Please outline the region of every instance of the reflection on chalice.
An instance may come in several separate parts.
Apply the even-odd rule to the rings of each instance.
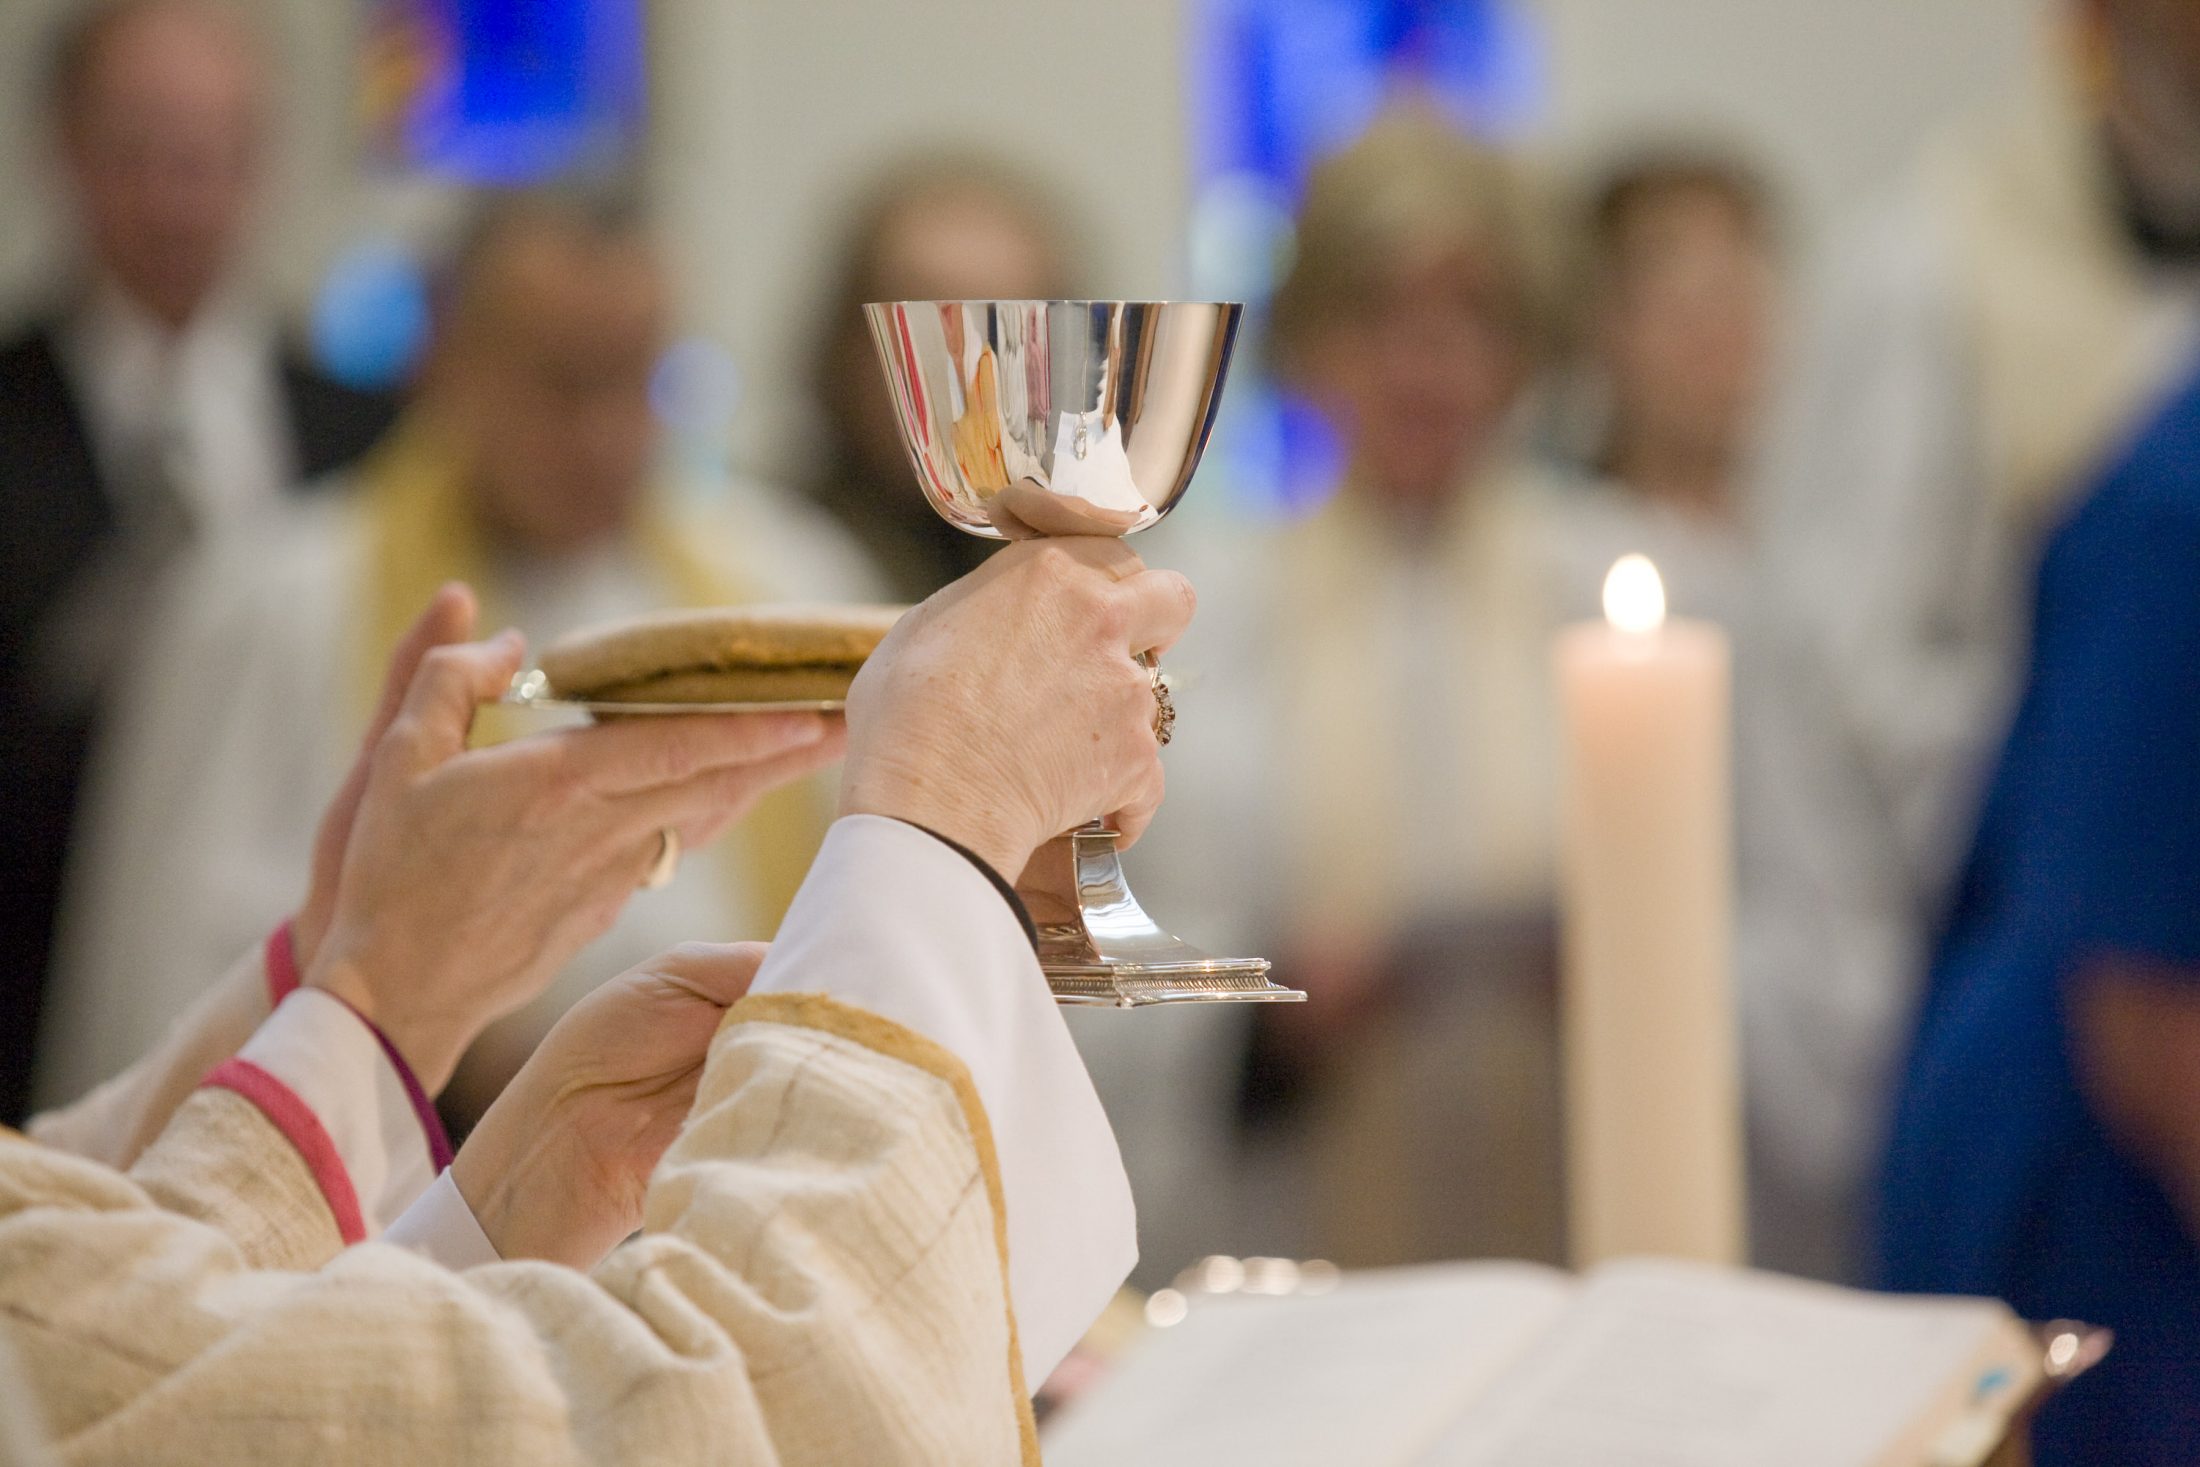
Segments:
[[[1187,489],[1213,424],[1241,311],[1237,304],[1052,301],[960,301],[871,304],[865,310],[890,386],[898,422],[922,489],[936,512],[966,533],[992,539],[1127,534],[1158,524]],[[1124,881],[1115,832],[1097,819],[1046,844],[1017,883],[1040,932],[1042,965],[1059,1002],[1123,1006],[1196,1001],[1296,1001],[1305,995],[1271,982],[1265,958],[1213,958],[1166,932],[1148,917]],[[1164,741],[1173,712],[1157,675]]]

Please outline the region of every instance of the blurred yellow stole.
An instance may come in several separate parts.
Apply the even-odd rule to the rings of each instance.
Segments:
[[[1285,533],[1280,555],[1289,594],[1278,610],[1279,675],[1286,681],[1277,719],[1301,838],[1294,843],[1286,893],[1299,930],[1376,941],[1397,935],[1414,884],[1395,832],[1430,795],[1401,764],[1400,723],[1432,716],[1430,708],[1400,706],[1400,648],[1385,592],[1410,554],[1423,554],[1442,572],[1455,634],[1437,644],[1457,652],[1460,664],[1424,668],[1430,684],[1456,688],[1456,696],[1436,704],[1456,715],[1453,787],[1469,805],[1442,815],[1470,829],[1468,868],[1458,872],[1460,907],[1509,908],[1548,900],[1554,868],[1548,640],[1554,621],[1538,479],[1510,459],[1500,459],[1462,486],[1436,523],[1412,538],[1348,483],[1325,507]]]
[[[501,627],[500,595],[477,520],[466,501],[456,460],[422,423],[403,423],[359,467],[359,513],[364,516],[367,550],[356,660],[357,719],[363,723],[384,678],[389,653],[438,588],[454,579],[468,583],[478,597],[482,635]],[[814,778],[773,792],[757,802],[723,839],[736,843],[737,859],[727,864],[736,886],[733,910],[752,914],[767,924],[765,932],[696,934],[698,939],[765,937],[775,930],[808,870],[828,822],[824,792]],[[655,504],[645,510],[636,532],[644,558],[681,606],[741,605],[759,599],[699,552]],[[487,704],[476,715],[472,742],[479,747],[527,732],[533,721],[519,711]]]

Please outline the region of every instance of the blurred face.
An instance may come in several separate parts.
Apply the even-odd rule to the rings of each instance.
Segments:
[[[139,304],[173,326],[185,322],[236,261],[263,172],[264,83],[249,39],[232,19],[217,11],[173,3],[131,13],[110,24],[98,39],[73,102],[58,120],[64,180],[85,244],[97,266]]]
[[[1623,224],[1597,330],[1597,344],[1610,380],[1619,434],[1649,436],[1670,449],[1724,460],[1747,430],[1763,377],[1774,306],[1774,272],[1764,246],[1729,199],[1700,188],[1663,194],[1639,206]]]
[[[875,267],[880,298],[897,300],[1014,299],[1044,297],[1052,292],[1056,270],[1045,241],[1036,238],[1017,212],[993,199],[974,193],[918,201],[902,211],[885,230]],[[857,329],[848,334],[839,367],[854,445],[862,460],[882,474],[905,472],[906,457],[868,332]]]
[[[2200,113],[2200,7],[2187,0],[2095,0],[2114,31],[2122,38],[2124,56],[2149,58],[2181,93],[2186,106]]]
[[[600,544],[624,531],[647,487],[657,436],[648,387],[666,336],[670,296],[652,247],[638,238],[602,239],[569,225],[521,226],[478,267],[473,301],[461,302],[424,390],[468,455],[483,519],[520,547],[542,555],[565,555]]]
[[[2200,227],[2200,6],[2189,0],[2093,0],[2106,25],[2114,83],[2107,99],[2108,134],[2145,208],[2158,222],[2187,232]]]
[[[1330,326],[1308,354],[1308,389],[1343,433],[1356,487],[1402,508],[1433,509],[1459,488],[1500,436],[1528,374],[1528,351],[1519,305],[1498,262],[1476,253],[1460,252],[1413,262],[1396,272],[1374,301],[1353,317]]]

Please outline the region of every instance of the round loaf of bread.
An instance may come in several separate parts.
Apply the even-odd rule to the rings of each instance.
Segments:
[[[898,606],[780,604],[673,611],[587,629],[562,639],[542,652],[539,663],[554,697],[595,702],[672,703],[777,703],[843,699],[861,665],[907,608]]]

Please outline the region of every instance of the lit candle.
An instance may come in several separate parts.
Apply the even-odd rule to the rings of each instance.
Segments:
[[[1632,554],[1615,563],[1604,585],[1605,621],[1565,627],[1554,648],[1561,713],[1561,828],[1569,1212],[1576,1265],[1641,1253],[1738,1264],[1745,1254],[1741,1119],[1731,967],[1733,892],[1730,750],[1731,659],[1726,635],[1711,623],[1666,618],[1663,585],[1648,559]]]

